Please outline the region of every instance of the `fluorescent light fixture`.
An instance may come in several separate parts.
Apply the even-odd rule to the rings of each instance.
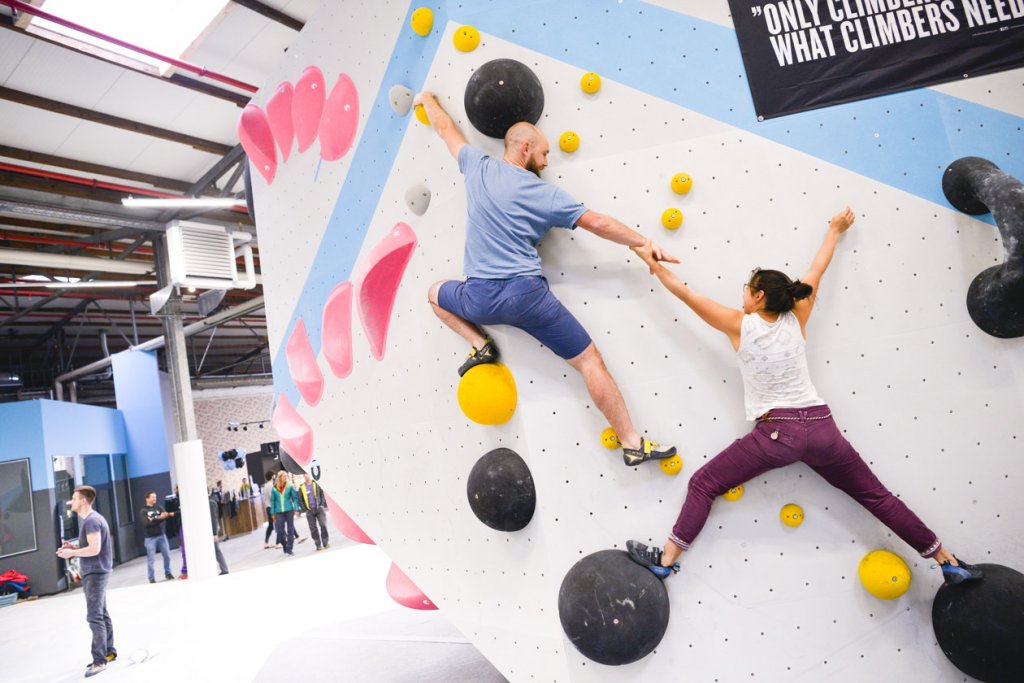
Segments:
[[[157,286],[157,281],[134,281],[125,280],[121,281],[87,281],[65,282],[32,282],[0,283],[0,289],[37,289],[41,288],[54,289],[130,288],[140,286]]]
[[[122,199],[123,206],[131,208],[221,208],[243,207],[247,204],[244,199],[203,197],[199,198],[143,198],[127,197]]]

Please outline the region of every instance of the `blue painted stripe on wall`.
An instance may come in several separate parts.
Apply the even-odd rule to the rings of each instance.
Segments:
[[[30,460],[30,471],[33,490],[44,490],[52,487],[52,472],[46,466],[45,448],[43,434],[43,424],[41,401],[33,400],[0,404],[0,462],[24,459]]]
[[[940,182],[943,168],[958,157],[971,155],[989,158],[1015,177],[1024,177],[1022,118],[927,89],[894,94],[760,122],[756,119],[734,30],[635,0],[568,0],[509,3],[503,0],[463,0],[435,6],[435,29],[426,40],[413,34],[406,20],[323,241],[285,335],[287,340],[299,316],[304,317],[314,351],[319,353],[320,310],[331,288],[348,277],[397,153],[408,119],[395,117],[386,103],[387,88],[400,81],[415,90],[421,89],[447,19],[476,26],[481,31],[653,95],[944,206]],[[276,388],[296,404],[299,395],[289,377],[282,346],[273,364]]]

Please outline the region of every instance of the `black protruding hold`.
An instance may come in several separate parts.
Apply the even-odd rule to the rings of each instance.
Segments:
[[[472,125],[483,134],[493,138],[504,138],[509,127],[521,121],[536,124],[542,114],[544,105],[544,94],[540,81],[531,69],[518,61],[510,59],[496,59],[486,63],[476,70],[467,83],[464,100],[465,110]]]
[[[242,161],[244,168],[243,174],[244,178],[244,184],[245,198],[248,214],[254,224],[256,219],[254,208],[251,177],[251,171],[249,161],[246,155]]]
[[[467,485],[467,494],[470,506],[478,519],[491,528],[508,532],[522,530],[531,521],[536,505],[536,491],[531,473],[525,461],[511,449],[499,448],[489,452],[480,458],[470,472]]]
[[[1004,172],[990,161],[976,157],[964,157],[952,163],[944,173],[942,184],[944,195],[954,207],[966,213],[976,215],[991,212],[1001,236],[1004,250],[1003,264],[988,268],[977,275],[970,285],[967,296],[968,311],[977,326],[990,335],[1002,338],[1024,337],[1024,184]]]
[[[282,467],[287,473],[298,475],[304,474],[305,470],[284,450],[282,449],[279,454],[279,459]]]
[[[958,585],[942,585],[933,601],[932,620],[937,642],[944,653],[954,665],[964,673],[986,683],[1018,683],[1024,680],[1024,660],[1020,652],[1024,630],[1024,575],[1011,568],[995,564],[979,564],[985,577],[977,581],[968,581]]]
[[[603,550],[591,554],[578,561],[565,576],[560,587],[558,603],[560,621],[567,638],[583,655],[596,662],[608,665],[622,665],[634,662],[651,653],[660,642],[667,628],[670,612],[669,598],[662,581],[647,569],[632,561],[625,551],[618,550]]]

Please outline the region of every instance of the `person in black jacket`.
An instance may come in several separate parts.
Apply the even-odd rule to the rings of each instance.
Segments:
[[[300,509],[305,513],[311,534],[316,546],[317,551],[329,547],[329,536],[326,524],[326,511],[327,505],[323,489],[314,480],[307,472],[304,476],[304,482],[298,489],[298,500]]]
[[[146,506],[140,510],[140,517],[145,523],[145,545],[147,557],[147,567],[148,579],[150,583],[155,583],[154,572],[154,559],[157,551],[162,552],[165,578],[171,580],[175,578],[171,572],[169,546],[168,540],[163,529],[164,521],[174,514],[168,513],[156,504],[157,495],[155,491],[149,491],[145,498]]]

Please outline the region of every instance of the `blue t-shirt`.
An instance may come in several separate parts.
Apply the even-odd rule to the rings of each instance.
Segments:
[[[88,544],[88,534],[100,532],[100,551],[98,555],[87,557],[80,557],[80,574],[83,576],[96,573],[108,573],[112,571],[112,551],[109,527],[104,517],[94,510],[80,523],[79,548],[85,548]]]
[[[464,176],[468,210],[464,259],[464,273],[469,277],[489,279],[504,279],[519,276],[541,275],[541,261],[535,246],[552,227],[574,228],[577,220],[587,211],[586,207],[563,190],[542,180],[533,173],[499,159],[493,159],[482,151],[467,144],[461,148],[458,158],[459,167]]]

